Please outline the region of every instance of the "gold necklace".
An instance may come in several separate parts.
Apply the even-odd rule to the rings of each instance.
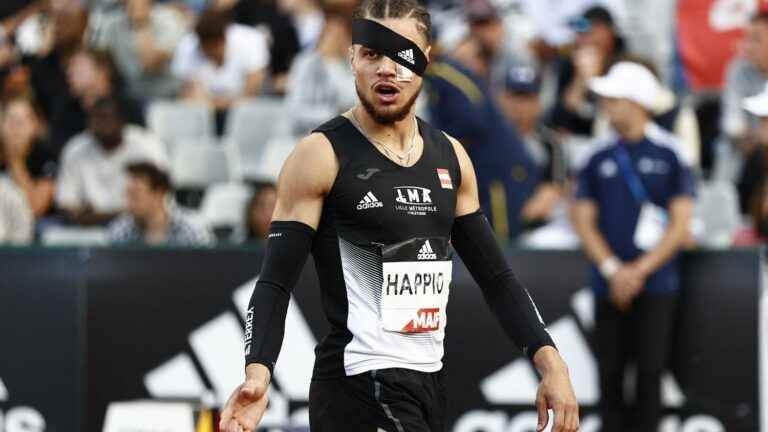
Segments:
[[[411,144],[407,151],[401,155],[392,150],[385,144],[371,137],[363,128],[356,116],[354,110],[349,110],[352,117],[352,123],[364,137],[374,144],[383,149],[388,158],[393,159],[392,156],[396,157],[400,161],[399,164],[405,166],[410,166],[411,155],[414,151],[416,142],[415,140],[418,127],[415,117],[414,119],[414,125],[412,129]]]

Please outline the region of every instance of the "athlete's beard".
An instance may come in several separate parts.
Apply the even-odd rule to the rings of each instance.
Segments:
[[[358,97],[362,105],[369,115],[378,123],[384,125],[389,125],[402,120],[409,114],[421,90],[421,84],[419,87],[401,109],[391,112],[379,112],[371,101],[367,99],[364,94],[360,89],[356,81],[355,86]]]

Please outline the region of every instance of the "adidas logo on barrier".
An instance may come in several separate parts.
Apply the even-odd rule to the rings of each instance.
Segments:
[[[374,208],[379,208],[383,207],[383,203],[374,196],[370,190],[360,201],[356,208],[358,210],[362,210]]]
[[[233,389],[242,383],[244,364],[243,351],[244,329],[239,320],[248,321],[248,304],[257,279],[252,279],[241,286],[234,292],[232,300],[241,318],[231,312],[224,312],[191,332],[188,339],[190,349],[179,353],[147,373],[144,378],[144,384],[151,397],[161,399],[198,399],[207,394],[213,393],[217,402],[222,405],[226,402]],[[286,318],[285,339],[292,341],[283,345],[279,361],[274,370],[274,380],[277,385],[269,388],[269,407],[261,423],[262,427],[307,427],[309,422],[307,406],[309,392],[309,385],[314,364],[314,350],[316,340],[307,322],[294,301],[290,300]],[[297,402],[304,407],[295,409]],[[207,378],[211,388],[205,384]]]
[[[420,249],[417,256],[417,260],[432,260],[437,259],[437,255],[434,252],[430,244],[429,240],[426,240]]]
[[[219,403],[224,404],[234,388],[242,382],[243,361],[242,350],[244,330],[234,312],[225,312],[191,332],[189,338],[190,352],[184,351],[144,375],[144,385],[153,398],[199,398],[210,391],[203,382],[202,373],[207,377]],[[291,299],[286,317],[285,339],[279,360],[274,371],[274,385],[269,389],[270,405],[260,425],[266,427],[308,427],[308,403],[309,388],[314,362],[314,348],[316,341],[307,322],[296,304]],[[597,363],[581,328],[588,331],[594,328],[594,299],[590,289],[583,289],[571,298],[572,315],[566,315],[554,321],[548,328],[570,369],[580,372],[571,376],[577,399],[582,406],[595,406],[599,399]],[[528,359],[518,358],[489,375],[479,383],[481,393],[489,404],[499,406],[522,405],[534,406],[538,385],[538,378]],[[535,430],[537,419],[536,411],[524,412],[509,420],[502,411],[477,409],[462,413],[453,427],[452,432],[475,432],[479,430],[505,430],[512,431]],[[697,415],[687,421],[700,427],[693,429],[675,427],[674,418],[669,416],[661,423],[660,432],[688,430],[721,432],[725,430],[719,420],[706,415]],[[685,402],[685,398],[672,375],[667,373],[662,380],[662,400],[664,406],[680,408]],[[257,279],[253,279],[240,286],[233,295],[233,301],[243,321],[247,320],[248,303]],[[595,432],[601,427],[598,414],[588,414],[582,419],[580,431]],[[8,398],[8,392],[0,379],[0,402]],[[768,309],[768,296],[764,296],[762,309]],[[201,370],[193,363],[192,355],[197,359]],[[432,246],[426,240],[421,249]],[[298,402],[302,407],[295,409],[290,408]]]
[[[398,57],[399,57],[407,61],[411,64],[415,64],[413,49],[409,49],[402,51],[398,52]]]
[[[46,427],[46,422],[43,416],[37,409],[27,406],[18,406],[10,409],[4,412],[0,407],[0,432],[4,431],[8,432],[29,431],[41,431],[48,430]],[[9,392],[1,377],[0,380],[0,402],[4,403],[9,402],[10,396]]]

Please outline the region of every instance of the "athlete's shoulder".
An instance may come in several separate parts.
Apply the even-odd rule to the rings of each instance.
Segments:
[[[292,153],[297,157],[308,162],[316,160],[316,163],[326,163],[332,160],[335,160],[334,152],[329,139],[323,133],[317,132],[313,132],[301,139],[297,142]]]
[[[328,191],[333,183],[338,171],[338,163],[329,141],[322,133],[313,133],[298,141],[282,168],[278,181],[278,190],[283,186],[290,190],[314,190],[324,193]]]
[[[327,121],[319,126],[312,131],[315,132],[325,132],[335,130],[343,126],[349,122],[344,116],[339,115]]]

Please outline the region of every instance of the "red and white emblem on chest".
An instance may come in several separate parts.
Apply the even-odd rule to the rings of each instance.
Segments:
[[[448,170],[447,169],[437,168],[436,171],[442,187],[444,189],[453,189],[452,179]]]

